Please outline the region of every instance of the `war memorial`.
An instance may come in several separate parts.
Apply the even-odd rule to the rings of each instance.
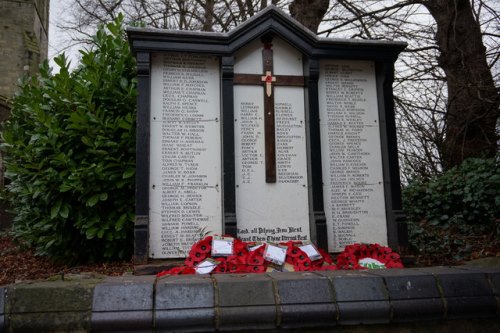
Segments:
[[[228,235],[246,242],[290,242],[307,241],[332,253],[338,253],[347,245],[355,243],[376,243],[396,250],[407,241],[401,200],[392,90],[394,63],[406,44],[397,42],[319,38],[272,5],[228,33],[212,33],[130,28],[127,34],[137,61],[138,88],[135,261],[138,265],[154,261],[184,259],[191,245],[206,235]],[[57,281],[16,284],[0,287],[0,332],[212,332],[216,331],[323,332],[492,332],[500,330],[500,269],[468,266],[418,268],[217,274],[167,275],[159,278],[154,275],[125,275],[120,277],[76,276]]]

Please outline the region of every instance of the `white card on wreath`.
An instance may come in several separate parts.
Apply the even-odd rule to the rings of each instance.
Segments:
[[[219,262],[216,261],[209,258],[199,263],[195,268],[195,272],[198,274],[208,274],[212,272],[219,263]]]
[[[229,256],[233,254],[233,250],[234,238],[230,237],[222,237],[214,236],[212,242],[212,256]]]
[[[299,246],[299,249],[306,253],[306,255],[312,260],[310,261],[314,261],[322,258],[322,256],[314,245],[314,244],[313,244],[309,242],[305,243],[303,244],[305,245]]]
[[[286,258],[287,248],[288,247],[285,247],[268,243],[267,245],[266,243],[266,248],[264,254],[264,259],[273,263],[280,266],[284,264]]]
[[[249,252],[255,251],[256,250],[265,245],[263,244],[265,243],[259,243],[252,246],[249,246],[248,249]]]

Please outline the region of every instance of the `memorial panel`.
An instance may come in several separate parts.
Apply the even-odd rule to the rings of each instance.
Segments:
[[[341,252],[346,245],[358,242],[375,243],[387,246],[387,233],[380,136],[380,129],[374,63],[366,61],[320,60],[319,95],[320,126],[324,203],[328,234],[328,247],[330,252]]]
[[[265,241],[278,242],[292,240],[305,240],[310,238],[306,144],[305,128],[304,88],[280,86],[273,87],[274,110],[275,114],[276,174],[276,182],[272,183],[266,182],[265,153],[265,127],[264,123],[265,109],[264,101],[265,87],[261,85],[234,85],[236,181],[236,208],[238,237],[245,241]],[[301,54],[279,39],[274,39],[273,44],[274,70],[275,82],[279,83],[280,75],[303,75]],[[254,74],[262,74],[262,43],[256,41],[236,55],[235,73]]]
[[[152,55],[151,65],[150,166],[150,208],[149,257],[154,258],[172,258],[185,256],[193,243],[200,239],[200,235],[207,232],[221,234],[222,226],[220,110],[220,79],[218,58],[203,55],[176,53],[157,53]]]

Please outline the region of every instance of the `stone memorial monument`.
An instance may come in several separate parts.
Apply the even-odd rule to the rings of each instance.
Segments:
[[[137,60],[138,78],[137,153],[135,257],[139,263],[151,258],[183,258],[192,244],[206,234],[229,234],[247,241],[281,242],[291,240],[310,240],[332,252],[339,252],[346,245],[358,242],[378,243],[396,248],[406,237],[402,214],[392,89],[394,62],[406,44],[397,42],[320,38],[272,5],[228,33],[201,32],[130,28],[128,35]]]

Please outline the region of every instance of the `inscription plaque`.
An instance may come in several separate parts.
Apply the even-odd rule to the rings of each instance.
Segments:
[[[374,62],[362,61],[320,60],[319,98],[320,126],[324,203],[328,234],[328,247],[330,252],[341,252],[345,246],[356,242],[377,243],[387,246],[387,234],[380,137],[380,128],[376,90]]]
[[[221,189],[220,87],[219,58],[193,54],[167,53],[165,54],[152,54],[150,138],[150,258],[169,258],[185,256],[193,243],[200,239],[201,235],[207,232],[220,234],[222,230]]]

